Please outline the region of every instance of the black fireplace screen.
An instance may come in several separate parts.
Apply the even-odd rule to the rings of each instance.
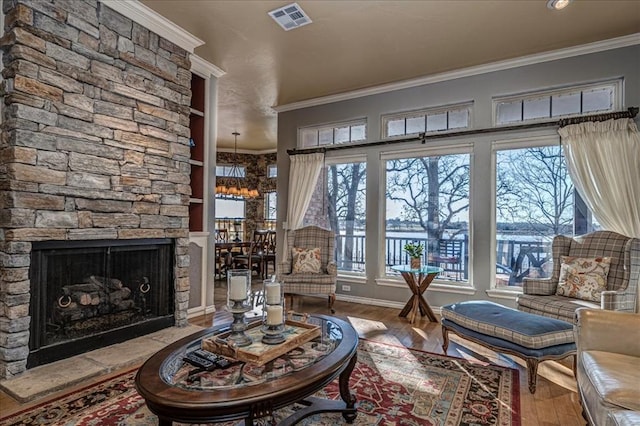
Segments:
[[[173,250],[172,240],[163,239],[159,240],[131,240],[33,243],[30,274],[31,284],[31,326],[29,367],[147,333],[171,325],[173,321]]]

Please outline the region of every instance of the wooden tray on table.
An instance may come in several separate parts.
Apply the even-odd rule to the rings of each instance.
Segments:
[[[320,326],[287,319],[285,323],[285,331],[283,332],[285,340],[282,344],[272,345],[263,344],[261,340],[263,335],[261,329],[262,321],[255,321],[249,324],[245,333],[254,341],[251,345],[243,347],[228,344],[226,338],[233,332],[227,331],[202,340],[202,348],[208,351],[227,357],[261,366],[276,358],[321,335],[321,331]]]

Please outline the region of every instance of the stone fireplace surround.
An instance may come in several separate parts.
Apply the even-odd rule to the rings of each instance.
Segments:
[[[174,240],[173,270],[176,326],[186,326],[189,284],[188,229],[188,207],[190,192],[189,138],[190,64],[188,52],[95,0],[56,0],[49,2],[34,0],[3,1],[6,34],[0,42],[3,52],[4,102],[0,151],[0,378],[9,378],[25,371],[29,353],[30,291],[29,273],[32,243],[38,241],[117,240],[167,238]]]

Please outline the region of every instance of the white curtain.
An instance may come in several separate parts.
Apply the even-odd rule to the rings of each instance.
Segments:
[[[285,236],[283,245],[285,259],[289,257],[287,242],[287,231],[297,229],[301,227],[303,222],[304,216],[311,200],[314,191],[324,162],[324,153],[313,153],[315,154],[294,155],[290,157],[291,164],[289,175],[288,200],[287,217],[287,229],[285,229]]]
[[[567,126],[558,130],[562,140],[568,171],[576,188],[597,220],[604,228],[624,235],[640,238],[640,136],[636,125],[632,119],[620,119],[601,122],[588,122]]]

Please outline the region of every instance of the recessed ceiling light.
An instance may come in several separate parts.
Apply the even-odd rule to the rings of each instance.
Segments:
[[[288,5],[269,12],[267,13],[286,31],[288,31],[311,23],[312,21],[296,2]]]
[[[548,0],[547,2],[547,6],[549,9],[556,10],[560,10],[566,7],[567,5],[573,1],[574,0]]]

